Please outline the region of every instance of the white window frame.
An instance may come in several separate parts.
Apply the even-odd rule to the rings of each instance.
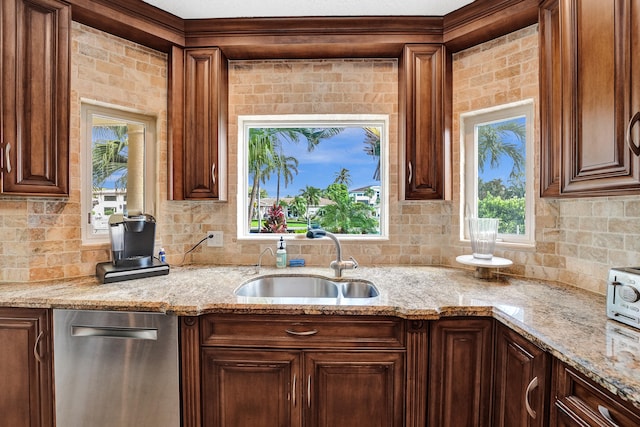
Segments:
[[[103,116],[116,119],[120,119],[129,123],[136,123],[145,126],[144,169],[144,212],[155,217],[158,186],[157,185],[156,162],[157,138],[157,118],[136,110],[97,101],[81,99],[81,127],[80,134],[81,141],[80,158],[81,188],[81,232],[83,245],[91,245],[109,243],[109,234],[93,234],[89,223],[92,207],[92,155],[91,151],[92,133],[92,116]]]
[[[287,115],[238,115],[238,157],[237,214],[238,221],[237,232],[237,240],[274,240],[274,235],[270,233],[250,233],[246,216],[248,211],[248,200],[247,195],[249,187],[248,166],[248,139],[249,129],[253,127],[301,128],[344,127],[357,127],[374,126],[381,127],[380,156],[380,174],[381,178],[380,201],[380,235],[339,234],[340,240],[389,240],[389,205],[388,201],[389,193],[389,160],[388,156],[389,146],[389,116],[380,114],[307,114],[301,115],[289,114]],[[301,235],[286,234],[282,236],[287,240],[293,239]]]
[[[460,193],[460,240],[466,242],[470,241],[466,218],[470,215],[477,216],[478,183],[477,141],[476,126],[498,122],[517,117],[526,117],[526,124],[525,195],[525,234],[521,235],[509,234],[498,234],[497,245],[504,245],[533,246],[535,242],[535,189],[534,180],[535,156],[534,149],[535,139],[534,128],[535,112],[533,98],[462,114],[460,118],[460,131],[461,151],[460,174],[461,178]]]

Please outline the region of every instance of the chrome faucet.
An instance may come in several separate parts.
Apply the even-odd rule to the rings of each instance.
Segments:
[[[358,265],[357,261],[352,257],[350,257],[350,260],[342,260],[342,254],[341,245],[337,237],[333,234],[324,230],[320,229],[314,229],[307,232],[306,237],[311,239],[318,238],[327,237],[331,239],[335,242],[337,253],[337,259],[331,262],[330,266],[335,272],[335,277],[342,277],[342,270],[349,269],[356,269]]]
[[[272,248],[270,247],[266,247],[260,254],[258,259],[258,263],[255,266],[255,274],[259,274],[261,265],[261,261],[263,256],[267,251],[271,253],[271,255],[275,257],[275,255]]]

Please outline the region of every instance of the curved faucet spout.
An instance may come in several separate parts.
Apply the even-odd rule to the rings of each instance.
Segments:
[[[342,270],[347,269],[354,269],[358,267],[358,264],[354,258],[350,256],[350,260],[342,260],[342,252],[341,245],[337,237],[333,234],[324,230],[320,229],[315,229],[307,231],[306,237],[311,239],[318,238],[327,237],[333,240],[336,246],[337,256],[336,260],[332,261],[330,265],[330,268],[334,269],[336,277],[342,277]]]

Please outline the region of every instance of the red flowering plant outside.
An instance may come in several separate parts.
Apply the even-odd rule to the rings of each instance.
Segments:
[[[265,218],[261,232],[266,233],[287,233],[287,229],[286,218],[282,206],[276,206],[275,203],[272,207],[268,208],[267,213],[267,217]]]

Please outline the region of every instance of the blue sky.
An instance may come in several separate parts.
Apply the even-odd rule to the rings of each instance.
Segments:
[[[500,178],[505,186],[509,184],[509,176],[513,166],[513,161],[511,157],[503,155],[499,159],[499,164],[496,168],[492,168],[488,160],[483,172],[478,171],[479,177],[486,182]],[[510,143],[514,143],[522,146],[524,144],[511,132],[504,133],[504,141]],[[525,125],[526,121],[524,117],[506,120],[493,124],[495,126],[508,122],[514,121],[519,124]],[[526,160],[526,150],[522,147],[522,153]]]
[[[303,138],[297,144],[285,141],[283,145],[286,155],[297,158],[299,162],[298,169],[298,174],[294,176],[288,187],[284,189],[284,182],[281,182],[280,197],[299,195],[301,189],[304,189],[307,185],[323,189],[334,182],[336,174],[343,168],[348,169],[351,177],[350,189],[373,185],[380,185],[379,181],[373,180],[373,175],[377,165],[377,158],[366,154],[364,150],[365,131],[359,127],[353,128],[347,128],[341,133],[329,139],[321,141],[312,152],[307,152],[307,142]],[[261,189],[266,189],[270,197],[276,197],[276,184],[277,178],[275,173],[266,184],[261,184]]]

